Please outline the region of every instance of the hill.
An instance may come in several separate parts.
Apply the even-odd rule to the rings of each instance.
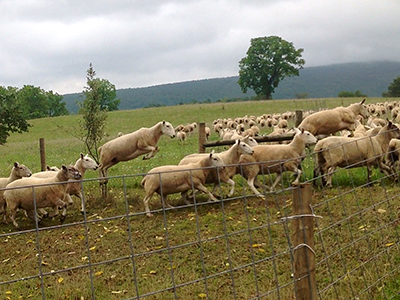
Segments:
[[[381,62],[350,63],[313,67],[308,67],[300,70],[300,76],[283,80],[273,95],[273,99],[293,99],[298,93],[307,93],[309,98],[321,98],[336,97],[340,91],[349,91],[354,92],[358,90],[370,97],[381,97],[382,92],[387,91],[388,86],[396,77],[400,76],[400,62],[379,61]],[[117,89],[117,96],[121,101],[119,109],[126,110],[151,106],[170,106],[188,103],[203,102],[215,102],[219,100],[236,99],[248,99],[255,95],[253,91],[243,94],[237,82],[238,76],[199,80],[166,84],[141,88]],[[75,100],[82,101],[82,94],[77,93],[63,95],[68,111],[76,113],[78,108]]]

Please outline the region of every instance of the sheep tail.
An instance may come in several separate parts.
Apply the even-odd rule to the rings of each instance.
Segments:
[[[146,177],[144,177],[141,182],[141,186],[145,187],[144,186],[146,180]]]

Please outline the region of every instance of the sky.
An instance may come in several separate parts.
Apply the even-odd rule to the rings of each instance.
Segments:
[[[56,0],[0,0],[0,86],[11,86],[20,88],[26,85],[32,85],[61,94],[82,92],[86,82],[86,72],[91,62],[98,78],[107,79],[118,89],[144,87],[170,83],[238,75],[240,60],[245,57],[252,38],[268,36],[278,36],[293,44],[296,49],[302,48],[306,67],[320,66],[341,63],[383,60],[400,61],[400,0],[173,0]]]

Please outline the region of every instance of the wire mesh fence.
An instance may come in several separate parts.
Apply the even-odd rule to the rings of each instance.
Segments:
[[[316,290],[315,299],[395,299],[400,291],[399,213],[400,204],[398,184],[393,182],[391,177],[374,170],[371,183],[366,181],[365,167],[337,169],[333,175],[333,188],[316,187],[312,190],[310,212],[305,214],[296,210],[295,205],[304,198],[298,198],[299,188],[291,186],[291,173],[285,172],[275,192],[267,190],[277,176],[266,171],[259,176],[261,196],[256,196],[249,188],[246,180],[239,174],[235,176],[235,194],[230,197],[226,196],[229,187],[221,182],[215,193],[220,196],[220,201],[209,201],[206,195],[194,192],[189,204],[182,202],[179,194],[170,195],[167,199],[154,196],[150,203],[152,218],[145,215],[143,203],[144,193],[140,183],[145,174],[110,177],[108,183],[108,196],[102,198],[98,180],[82,180],[85,214],[80,214],[80,204],[76,201],[70,208],[65,222],[61,225],[58,219],[43,219],[41,224],[26,218],[21,210],[18,215],[21,230],[16,230],[12,224],[2,225],[0,232],[1,250],[0,287],[1,297],[12,299],[255,299],[311,299],[297,284],[305,279],[310,291]],[[309,187],[321,178],[313,178],[314,154],[309,151],[302,161],[302,180]],[[309,268],[306,274],[299,275],[296,253],[300,250],[307,255],[303,259]],[[311,233],[314,240],[313,244],[305,233]],[[315,281],[310,280],[314,271]]]

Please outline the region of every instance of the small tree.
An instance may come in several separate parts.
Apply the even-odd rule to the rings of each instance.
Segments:
[[[388,90],[389,91],[382,93],[383,98],[384,97],[400,97],[400,76],[393,80],[393,82],[389,85]]]
[[[99,163],[99,159],[98,148],[102,139],[104,138],[105,134],[106,119],[107,117],[105,109],[102,109],[101,100],[101,82],[95,78],[96,74],[91,63],[87,72],[87,86],[85,86],[83,91],[85,98],[79,105],[79,113],[81,113],[84,118],[80,122],[82,137],[86,148],[89,154]]]
[[[277,36],[255,38],[251,39],[251,44],[247,52],[247,56],[241,59],[239,63],[239,78],[238,83],[245,94],[248,88],[253,89],[258,97],[264,97],[271,100],[271,96],[275,89],[285,77],[299,76],[299,71],[306,62],[300,57],[304,49],[297,49],[290,43]]]
[[[18,93],[17,88],[7,87],[9,88],[0,87],[0,145],[5,144],[7,139],[13,131],[18,133],[27,132],[30,126],[26,121],[24,113],[20,107],[18,103],[17,98]]]

